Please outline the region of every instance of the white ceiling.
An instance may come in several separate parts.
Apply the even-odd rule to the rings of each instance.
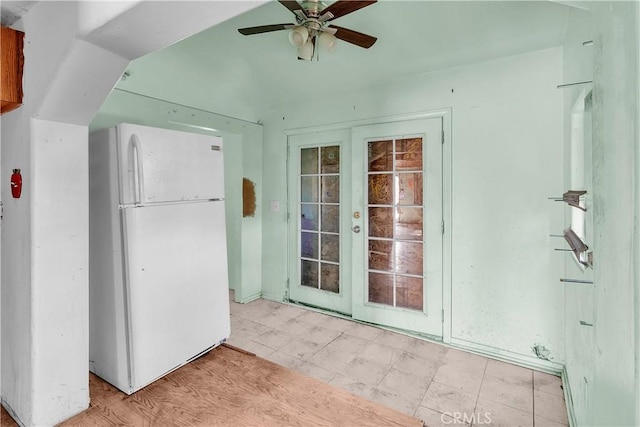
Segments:
[[[319,62],[297,61],[296,50],[288,43],[287,30],[250,36],[239,35],[237,28],[270,24],[293,22],[293,14],[275,0],[182,41],[134,61],[129,68],[130,76],[119,84],[120,88],[245,119],[257,120],[258,109],[304,98],[329,97],[335,93],[377,85],[414,75],[560,45],[563,41],[570,6],[545,1],[419,1],[385,0],[335,20],[335,24],[378,37],[378,42],[368,50],[342,42],[334,52],[322,55]]]

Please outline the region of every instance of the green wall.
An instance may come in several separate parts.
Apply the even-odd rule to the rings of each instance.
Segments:
[[[451,137],[451,144],[452,216],[445,220],[452,239],[451,263],[448,267],[450,280],[444,288],[450,292],[451,306],[445,306],[445,339],[458,346],[517,361],[522,364],[559,372],[564,362],[563,291],[559,278],[563,275],[564,254],[553,251],[558,243],[549,235],[563,232],[563,212],[547,198],[563,193],[563,93],[555,87],[562,82],[562,49],[558,47],[389,82],[385,85],[352,92],[319,94],[310,101],[288,104],[263,112],[264,140],[263,295],[280,300],[285,296],[287,276],[287,212],[269,212],[270,200],[286,201],[287,133],[321,126],[348,129],[355,124],[388,121],[393,116],[451,108],[452,127],[446,130]],[[531,348],[539,344],[551,351],[550,361],[538,359]]]
[[[638,175],[639,143],[638,75],[639,45],[638,38],[639,10],[637,2],[592,2],[590,11],[573,10],[568,23],[566,44],[564,48],[564,70],[566,83],[593,80],[593,109],[591,115],[591,146],[587,143],[584,153],[587,197],[587,243],[594,254],[594,269],[580,270],[573,261],[566,264],[566,274],[570,277],[594,282],[592,284],[566,284],[566,372],[574,421],[578,425],[640,426],[639,332],[640,328],[640,281],[638,277],[639,261]],[[571,150],[571,110],[584,89],[575,87],[565,92],[565,114],[567,118],[565,139],[566,167],[566,183],[570,183],[571,161],[577,154]],[[584,46],[583,41],[593,40],[593,46]]]
[[[594,269],[595,295],[595,322],[594,377],[590,410],[593,425],[638,425],[637,409],[640,404],[636,393],[639,381],[638,364],[638,295],[640,291],[637,272],[640,255],[637,250],[639,236],[637,163],[639,146],[638,131],[639,118],[638,99],[639,82],[638,65],[638,2],[603,2],[594,5],[593,14],[595,23],[594,40],[594,114],[593,124],[594,250],[596,254]]]

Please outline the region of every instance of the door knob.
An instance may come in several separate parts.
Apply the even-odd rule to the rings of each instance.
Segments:
[[[352,229],[354,233],[359,233],[361,229],[360,226],[357,225],[352,228]]]

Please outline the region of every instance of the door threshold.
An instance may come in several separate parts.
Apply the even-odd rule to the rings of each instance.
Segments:
[[[385,325],[368,322],[353,318],[350,314],[328,309],[310,304],[290,299],[283,301],[278,301],[283,303],[295,306],[300,306],[319,313],[329,315],[354,322],[401,334],[409,337],[421,339],[439,344],[443,344],[442,337],[427,334],[423,334],[408,330],[390,327]]]

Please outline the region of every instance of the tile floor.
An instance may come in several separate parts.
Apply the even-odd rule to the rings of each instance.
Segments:
[[[505,426],[539,426],[551,427],[568,425],[560,378],[535,371],[356,322],[320,313],[296,306],[261,299],[247,304],[231,303],[231,336],[228,343],[254,353],[261,357],[416,417],[431,427],[444,425]]]

